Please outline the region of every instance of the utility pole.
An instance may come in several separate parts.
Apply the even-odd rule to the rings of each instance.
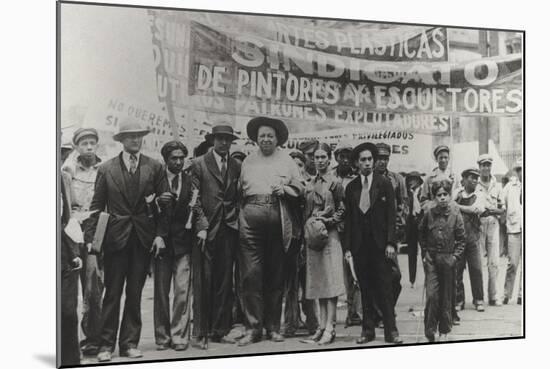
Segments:
[[[479,52],[483,58],[484,57],[494,56],[498,55],[498,33],[495,31],[479,30]],[[478,131],[479,153],[480,155],[489,152],[489,136],[490,138],[489,125],[490,119],[486,116],[480,116],[478,119]]]

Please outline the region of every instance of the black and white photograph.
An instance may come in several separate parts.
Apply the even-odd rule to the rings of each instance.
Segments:
[[[442,344],[525,338],[524,259],[525,68],[525,33],[524,29],[400,22],[390,16],[372,21],[366,13],[347,19],[285,14],[258,14],[241,12],[176,8],[57,1],[57,51],[57,366],[65,367],[375,348],[396,356],[404,347],[386,351],[386,347],[417,345],[437,350]]]

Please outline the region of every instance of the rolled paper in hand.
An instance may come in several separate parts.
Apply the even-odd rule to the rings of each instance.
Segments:
[[[191,229],[192,227],[193,209],[196,204],[198,197],[198,189],[193,189],[192,194],[192,196],[188,206],[189,208],[189,216],[186,224],[185,229]]]

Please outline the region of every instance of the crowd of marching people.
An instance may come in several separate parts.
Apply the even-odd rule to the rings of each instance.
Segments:
[[[298,151],[282,150],[290,132],[281,120],[258,116],[247,123],[247,135],[259,148],[250,154],[230,150],[237,137],[230,125],[216,125],[194,152],[190,165],[186,165],[190,152],[181,141],[166,142],[160,151],[164,164],[141,153],[143,138],[149,131],[133,120],[124,120],[113,137],[123,148],[119,155],[104,162],[96,155],[100,135],[94,128],[80,128],[74,133],[72,145],[77,152],[62,163],[61,196],[61,353],[63,365],[78,365],[81,355],[95,355],[100,362],[110,361],[118,343],[120,357],[142,358],[138,347],[142,330],[141,294],[148,274],[154,277],[154,336],[157,350],[185,351],[190,345],[207,350],[209,341],[244,346],[266,339],[279,343],[304,328],[311,334],[301,342],[327,346],[335,341],[338,297],[345,296],[347,312],[345,326],[361,325],[358,345],[375,340],[375,328],[383,326],[385,342],[402,344],[394,312],[401,290],[401,274],[397,257],[401,240],[407,244],[409,285],[423,284],[425,293],[424,332],[428,342],[445,341],[466,305],[463,277],[467,264],[474,309],[483,313],[486,301],[491,307],[510,303],[522,255],[522,166],[519,161],[506,177],[505,186],[491,173],[493,158],[485,153],[458,178],[450,170],[451,149],[443,144],[433,150],[437,166],[431,173],[398,173],[388,170],[392,147],[384,143],[363,142],[354,146],[341,142],[335,147],[314,140],[300,143]],[[502,254],[509,256],[503,296],[498,296],[498,261]],[[425,283],[416,283],[417,257],[423,260]],[[238,338],[229,334],[235,322],[247,328]],[[482,260],[487,255],[488,291],[485,295]],[[78,291],[82,291],[82,317],[80,323],[77,313]],[[121,323],[119,319],[123,291],[125,296]],[[516,302],[521,305],[521,278]],[[78,323],[83,336],[79,341]]]

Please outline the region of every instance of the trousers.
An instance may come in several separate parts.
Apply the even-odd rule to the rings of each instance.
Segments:
[[[80,353],[78,341],[78,318],[77,314],[78,292],[78,272],[66,270],[61,273],[61,351],[61,365],[65,366],[70,365],[80,365]]]
[[[141,316],[141,298],[143,288],[146,278],[150,260],[150,253],[140,242],[135,231],[132,230],[127,244],[123,249],[113,252],[106,252],[104,256],[105,284],[105,293],[102,306],[100,342],[100,351],[114,352],[119,323],[121,295],[125,289],[125,301],[120,328],[119,343],[120,352],[132,348],[137,348],[140,338],[142,325]]]
[[[481,220],[480,248],[481,252],[487,252],[488,276],[488,296],[489,300],[496,300],[498,296],[497,285],[499,268],[498,267],[500,253],[499,230],[500,226],[497,218],[493,216],[486,217],[482,217]]]
[[[176,257],[172,255],[166,255],[155,260],[154,275],[154,321],[155,341],[157,345],[176,344],[187,344],[189,337],[190,315],[191,309],[190,303],[191,293],[191,258],[190,254],[184,254]],[[169,295],[171,284],[173,285],[173,291],[172,314],[170,312]]]
[[[82,247],[81,252],[83,263],[83,267],[80,273],[80,277],[82,289],[82,313],[81,328],[85,337],[80,343],[81,349],[97,349],[99,344],[99,340],[101,316],[101,308],[104,285],[104,272],[101,263],[100,256],[89,254],[86,247]]]
[[[465,293],[463,280],[463,276],[467,263],[474,306],[475,305],[483,304],[484,299],[483,282],[481,260],[481,255],[478,243],[466,242],[464,253],[457,263],[457,277],[456,284],[457,288],[455,305],[462,305],[465,301]]]
[[[505,297],[509,299],[512,298],[513,289],[516,281],[517,271],[521,264],[522,254],[522,233],[514,233],[512,234],[508,234],[508,258],[509,260],[507,268],[505,284]],[[522,298],[522,285],[521,272],[520,275],[520,280],[518,294],[518,298]]]
[[[446,253],[431,253],[430,260],[426,260],[424,264],[426,284],[426,304],[424,313],[425,331],[425,337],[434,336],[437,331],[441,334],[446,334],[450,332],[452,327],[452,318],[455,271],[455,262],[452,254]]]
[[[279,332],[284,288],[284,249],[282,243],[282,235],[279,205],[276,201],[271,203],[249,202],[243,206],[239,215],[240,225],[240,243],[239,256],[241,304],[245,318],[245,327],[256,335],[261,335],[263,327],[268,332]]]

